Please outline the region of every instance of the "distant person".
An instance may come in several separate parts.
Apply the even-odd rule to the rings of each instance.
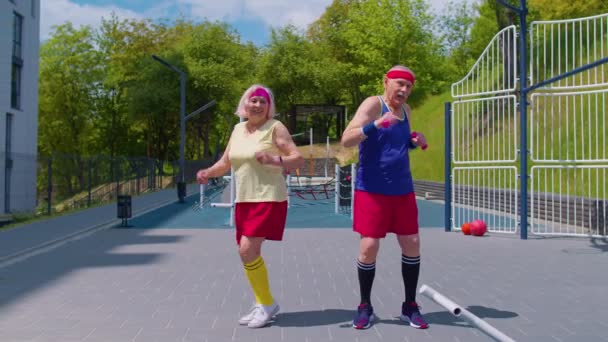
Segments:
[[[418,212],[410,167],[409,150],[421,146],[426,146],[426,138],[420,133],[413,139],[411,129],[411,108],[406,102],[412,91],[415,81],[415,74],[408,68],[398,65],[390,69],[383,79],[384,91],[382,95],[369,97],[362,102],[352,120],[343,133],[341,142],[344,147],[349,147],[359,144],[359,161],[355,189],[353,230],[361,235],[357,265],[361,299],[352,326],[357,329],[366,329],[371,327],[375,318],[371,300],[371,291],[375,275],[376,261],[381,239],[388,233],[395,233],[401,250],[401,270],[405,291],[405,300],[402,304],[400,318],[416,328],[425,329],[429,326],[420,312],[416,299],[416,292],[420,268],[420,243],[418,221]]]
[[[304,160],[295,145],[287,128],[279,121],[273,119],[276,113],[273,95],[270,89],[256,84],[247,89],[241,99],[235,114],[247,120],[235,125],[225,152],[221,158],[212,167],[197,171],[197,181],[201,184],[207,184],[209,178],[223,176],[233,167],[236,180],[236,205],[235,209],[236,241],[239,246],[238,250],[248,279],[255,297],[255,303],[250,312],[239,320],[240,324],[253,328],[266,326],[279,311],[279,305],[271,293],[266,266],[261,254],[261,247],[265,240],[282,240],[285,227],[287,211],[287,194],[286,183],[282,172],[284,168],[293,169],[303,166]]]

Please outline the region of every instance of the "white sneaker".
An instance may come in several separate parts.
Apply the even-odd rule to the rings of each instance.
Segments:
[[[279,311],[280,309],[279,305],[276,302],[269,306],[259,305],[253,313],[253,318],[249,321],[248,326],[250,328],[260,328],[266,326]]]
[[[261,305],[256,303],[257,304],[253,304],[250,310],[250,313],[242,317],[238,320],[238,323],[241,325],[247,325],[253,318],[254,317],[256,312]]]

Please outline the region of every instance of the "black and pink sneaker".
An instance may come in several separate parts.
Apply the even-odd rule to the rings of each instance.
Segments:
[[[428,324],[420,312],[418,304],[415,302],[408,303],[404,302],[403,301],[402,308],[400,319],[405,322],[409,322],[410,326],[419,329],[427,329],[429,325]]]
[[[366,329],[370,328],[375,318],[373,311],[373,307],[369,304],[363,303],[358,306],[357,313],[353,322],[353,327],[356,329]]]

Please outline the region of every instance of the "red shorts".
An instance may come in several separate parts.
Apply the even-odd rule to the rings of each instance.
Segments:
[[[254,237],[263,237],[269,240],[274,240],[281,241],[284,233],[287,213],[287,201],[281,202],[242,202],[236,203],[235,211],[236,237],[237,244],[240,244],[241,236]]]
[[[380,238],[384,238],[387,233],[394,233],[398,235],[410,235],[417,234],[419,230],[418,221],[418,211],[415,193],[411,193],[404,195],[385,195],[356,190],[354,200],[354,215],[353,230],[365,237]]]

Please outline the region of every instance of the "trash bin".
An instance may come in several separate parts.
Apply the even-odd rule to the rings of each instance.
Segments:
[[[119,195],[117,198],[117,217],[122,220],[121,226],[127,227],[128,220],[132,215],[132,197],[129,195]]]
[[[346,207],[350,208],[351,204],[352,191],[351,184],[352,184],[351,177],[352,177],[351,172],[351,166],[340,167],[339,188],[339,207]]]
[[[180,203],[184,203],[184,199],[186,196],[186,183],[184,182],[178,182],[177,185],[178,198]]]

